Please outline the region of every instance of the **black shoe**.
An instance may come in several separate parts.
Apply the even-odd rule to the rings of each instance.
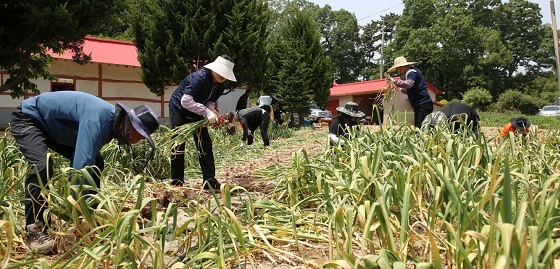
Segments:
[[[214,178],[210,178],[212,179],[204,180],[203,183],[203,188],[206,190],[212,189],[215,190],[220,190],[221,184],[219,181]]]

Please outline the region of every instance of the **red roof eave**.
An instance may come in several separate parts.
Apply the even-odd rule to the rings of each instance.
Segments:
[[[368,94],[382,92],[387,91],[387,84],[385,79],[378,79],[376,80],[372,80],[352,83],[340,84],[333,82],[333,86],[330,90],[330,96],[336,96],[359,95]],[[427,82],[426,82],[429,89],[435,93],[439,95],[445,93],[432,84]]]
[[[140,67],[140,64],[138,60],[138,53],[134,43],[125,41],[113,40],[90,37],[85,37],[83,47],[83,52],[86,54],[91,56],[91,62],[131,66]],[[72,60],[73,53],[70,51],[66,51],[62,54],[49,53],[57,59]]]

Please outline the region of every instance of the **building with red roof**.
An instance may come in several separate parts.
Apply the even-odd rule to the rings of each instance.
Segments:
[[[42,79],[32,80],[41,92],[65,90],[76,90],[92,94],[112,103],[121,102],[130,107],[135,107],[142,104],[148,105],[161,117],[168,115],[167,96],[157,96],[146,87],[141,78],[141,68],[138,58],[138,53],[134,43],[130,42],[89,37],[85,37],[83,47],[84,53],[91,56],[91,61],[83,66],[73,61],[71,52],[67,51],[62,54],[50,53],[55,59],[47,70],[59,80],[53,81]],[[0,125],[5,125],[6,118],[4,114],[9,113],[21,103],[22,99],[12,99],[8,92],[0,93]],[[0,83],[4,83],[9,75],[4,71],[0,71]],[[166,91],[166,95],[172,92]],[[28,92],[30,96],[35,94]]]
[[[407,120],[412,123],[413,117],[413,110],[408,100],[407,96],[399,91],[391,91],[385,79],[372,80],[352,83],[340,84],[334,82],[330,92],[327,109],[331,111],[334,116],[338,114],[335,108],[343,106],[348,102],[354,102],[358,103],[360,110],[365,113],[368,121],[376,123],[384,122],[392,115],[396,113],[410,113],[410,117],[407,116]],[[444,93],[439,88],[427,82],[430,95],[434,101],[434,109],[442,105],[435,101],[435,96]],[[379,115],[382,117],[380,121],[374,108],[379,108]]]

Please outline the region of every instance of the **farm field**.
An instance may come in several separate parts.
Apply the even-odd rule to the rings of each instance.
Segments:
[[[53,217],[53,234],[62,239],[58,256],[43,256],[28,252],[23,242],[21,196],[26,169],[17,149],[9,137],[2,140],[0,211],[0,265],[7,268],[210,268],[446,268],[552,268],[558,260],[558,191],[560,146],[558,131],[543,128],[526,138],[512,135],[498,141],[499,127],[483,127],[481,139],[477,141],[467,134],[453,135],[444,130],[430,135],[400,124],[388,126],[366,126],[344,147],[327,148],[327,127],[271,130],[271,146],[265,149],[258,138],[252,146],[239,146],[240,135],[229,136],[222,130],[213,130],[218,179],[227,184],[216,194],[201,190],[197,159],[194,155],[186,159],[188,184],[182,188],[174,188],[167,184],[168,160],[173,144],[169,142],[169,131],[164,129],[156,135],[156,140],[161,149],[151,161],[143,176],[129,173],[131,159],[113,144],[103,149],[106,162],[101,192],[89,199],[74,200],[66,195],[70,189],[66,183],[69,175],[88,177],[83,172],[67,170],[64,159],[56,158],[57,168],[51,184],[50,199]],[[195,152],[189,135],[186,152]]]

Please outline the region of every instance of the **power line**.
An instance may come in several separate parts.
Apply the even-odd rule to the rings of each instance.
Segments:
[[[358,20],[359,21],[363,20],[370,17],[384,12],[391,9],[401,5],[403,5],[403,3],[399,3],[401,4],[398,4],[383,10],[373,14],[367,16]]]

